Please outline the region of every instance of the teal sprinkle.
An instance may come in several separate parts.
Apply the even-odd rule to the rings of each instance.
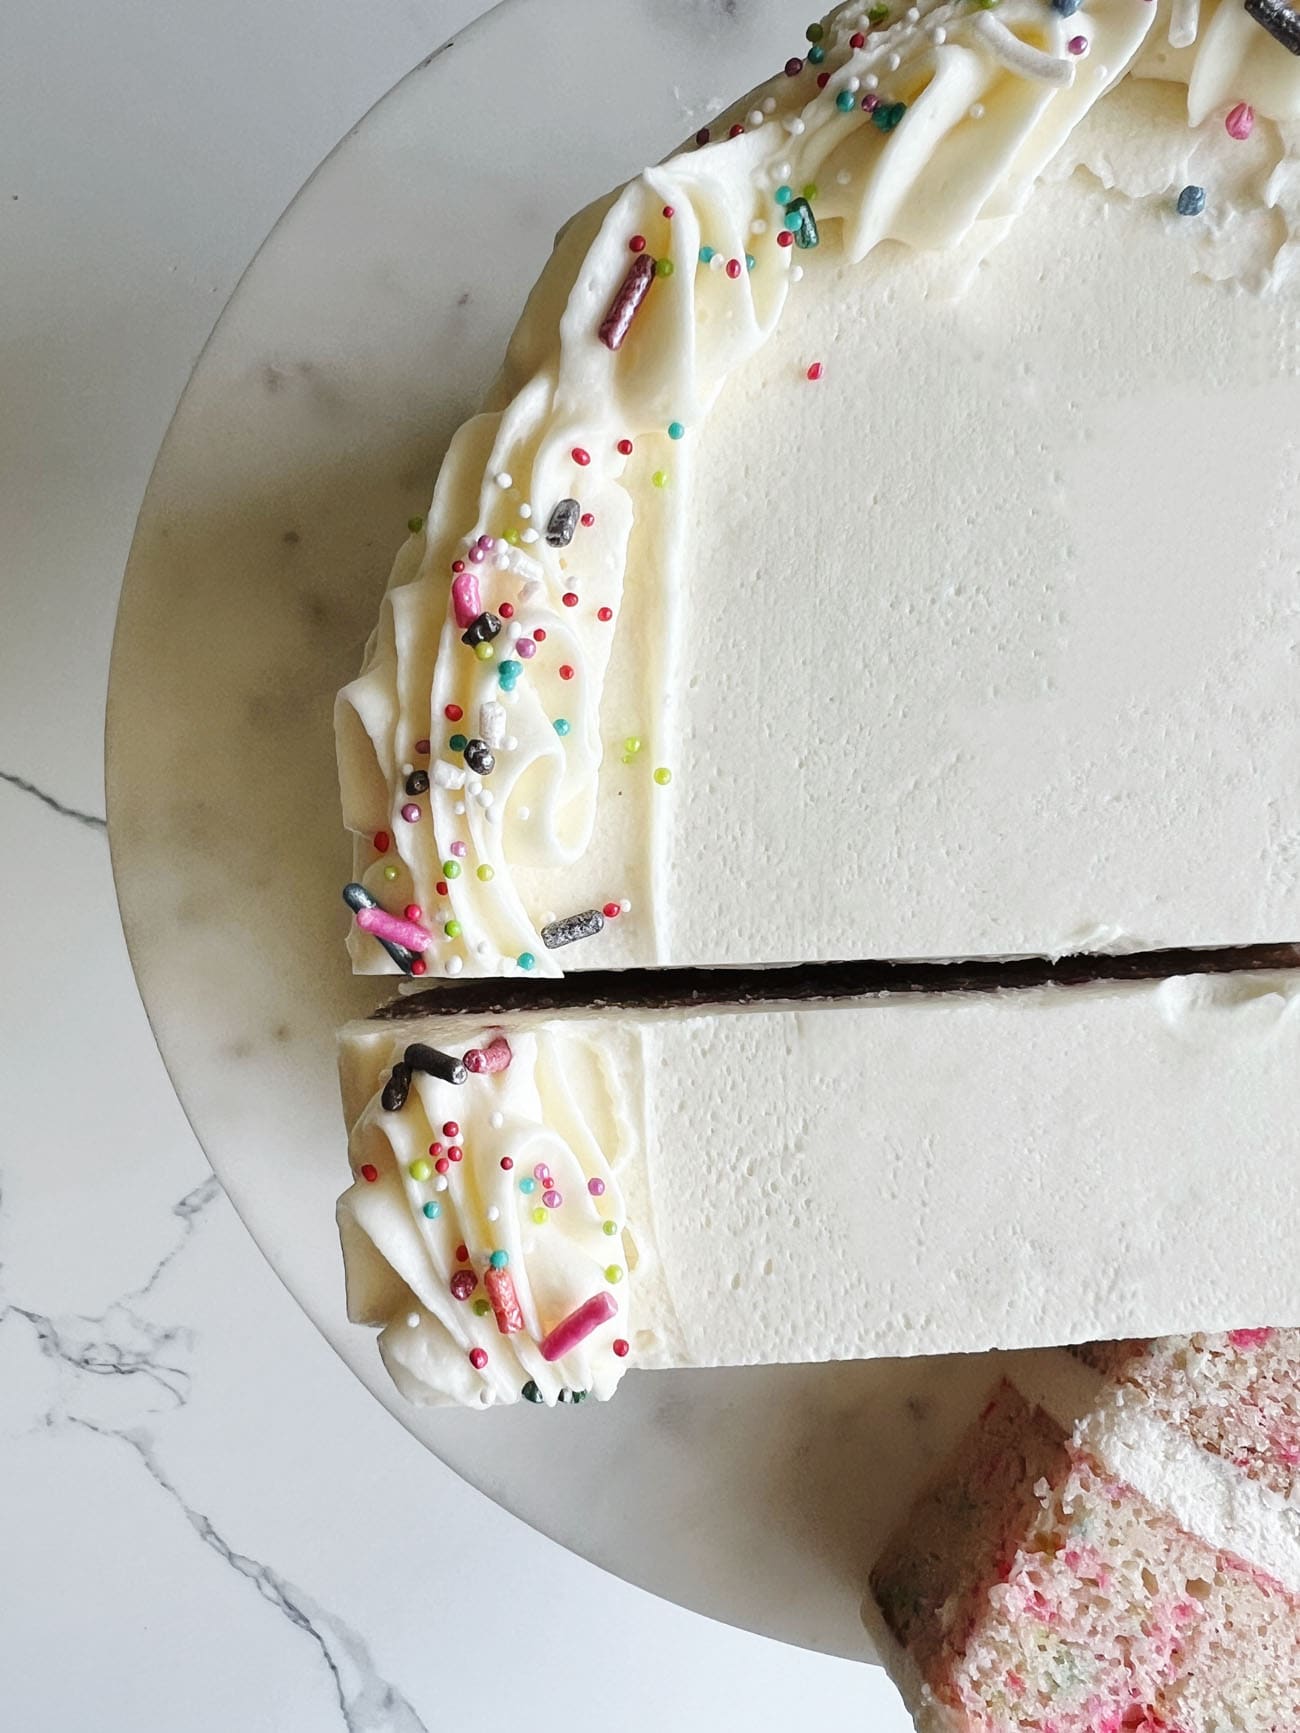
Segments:
[[[530,952],[526,951],[518,955],[517,962],[519,967],[525,971],[530,971],[535,967],[536,961],[535,956]]]
[[[516,682],[523,670],[521,662],[508,658],[501,661],[498,666],[498,675],[501,685],[508,688]]]
[[[820,44],[814,43],[808,50],[806,58],[809,63],[815,65],[821,65],[825,58],[825,50]]]
[[[438,1219],[441,1213],[441,1208],[440,1204],[434,1201],[428,1201],[423,1206],[423,1213],[426,1218],[432,1220]]]
[[[776,189],[775,194],[775,199],[778,204],[785,205],[789,203],[794,197],[793,189],[788,184],[783,184]]]
[[[562,717],[554,720],[553,726],[557,734],[562,737],[566,736],[570,733],[571,725],[568,719]]]
[[[698,256],[701,263],[708,264],[715,255],[715,250],[712,246],[704,245],[699,248],[699,252]]]
[[[499,1249],[492,1252],[490,1258],[490,1263],[492,1267],[498,1269],[506,1267],[509,1261],[508,1253],[505,1250]]]
[[[902,119],[906,111],[906,105],[900,101],[892,104],[883,104],[875,109],[871,117],[873,125],[883,133],[892,132]]]
[[[803,219],[800,211],[796,209],[791,209],[786,212],[783,220],[785,228],[796,234],[802,226]],[[802,204],[803,200],[798,202]]]
[[[756,262],[755,258],[752,254],[746,253],[745,256],[746,269],[751,272],[755,267]]]
[[[856,105],[855,97],[848,89],[839,92],[836,97],[836,108],[842,112],[848,112],[854,109]]]
[[[678,421],[673,421],[668,426],[667,432],[670,438],[674,440],[679,440],[684,436],[685,428],[683,424]]]
[[[519,1190],[526,1195],[531,1195],[536,1189],[537,1181],[531,1177],[526,1177],[519,1182]]]
[[[463,750],[467,744],[467,738],[464,734],[456,733],[451,736],[448,743],[451,750],[455,752],[459,752]]]

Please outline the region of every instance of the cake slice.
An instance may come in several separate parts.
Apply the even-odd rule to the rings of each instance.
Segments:
[[[784,71],[670,158],[569,223],[528,305],[489,405],[452,442],[430,509],[398,556],[361,675],[340,695],[336,725],[345,820],[354,833],[352,960],[360,971],[501,975],[636,965],[743,965],[852,957],[938,957],[1255,942],[1293,934],[1300,844],[1295,570],[1300,548],[1300,277],[1292,268],[1300,187],[1290,126],[1300,115],[1300,66],[1271,7],[1121,0],[928,0],[911,8],[846,4],[809,29]]]
[[[473,1404],[610,1395],[626,1367],[738,1365],[1042,1345],[1132,1328],[1161,1330],[1267,1314],[1300,1316],[1300,1286],[1292,1227],[1300,1197],[1293,1084],[1300,1055],[1300,978],[1228,975],[1145,984],[885,998],[852,1004],[485,1019],[394,1015],[348,1026],[340,1060],[353,1178],[338,1207],[352,1319],[379,1328],[384,1362],[411,1400]]]
[[[1078,1360],[1034,1355],[993,1392],[948,1464],[883,1551],[872,1573],[868,1624],[887,1629],[883,1653],[926,1733],[1282,1733],[1300,1724],[1300,1332],[1253,1328],[1220,1334],[1108,1345],[1090,1357],[1107,1372],[1089,1377]]]

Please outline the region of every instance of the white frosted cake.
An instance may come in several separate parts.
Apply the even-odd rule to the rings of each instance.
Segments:
[[[568,224],[523,317],[489,406],[454,439],[429,512],[400,552],[361,674],[340,696],[336,721],[345,817],[355,836],[352,955],[357,970],[500,975],[623,966],[1024,953],[1237,943],[1292,935],[1299,864],[1300,279],[1296,272],[1300,27],[1278,0],[1086,0],[955,1],[907,9],[840,7],[778,76],[678,153]]]
[[[353,1181],[338,1205],[352,1318],[381,1329],[380,1350],[399,1387],[411,1400],[475,1405],[610,1395],[625,1367],[709,1366],[1040,1345],[1126,1331],[1157,1332],[1300,1312],[1293,1226],[1300,1200],[1293,1085],[1300,1059],[1300,976],[1188,976],[1146,985],[946,994],[844,1005],[550,1018],[520,1013],[501,1024],[429,1014],[349,1025],[340,1052]]]

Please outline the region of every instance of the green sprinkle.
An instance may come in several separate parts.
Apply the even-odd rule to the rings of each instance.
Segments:
[[[785,205],[789,203],[794,196],[793,190],[788,184],[783,184],[775,190],[775,199],[778,204]]]
[[[425,1182],[431,1177],[432,1169],[430,1162],[424,1158],[418,1158],[410,1163],[408,1169],[411,1178],[418,1182]]]
[[[531,1212],[533,1222],[539,1225],[544,1225],[548,1218],[548,1212],[544,1207],[539,1206]]]
[[[454,859],[450,859],[442,862],[442,876],[446,879],[454,879],[460,877],[461,869],[459,862]]]
[[[395,881],[399,875],[399,869],[394,863],[388,863],[383,870],[383,877],[389,882]]]
[[[516,546],[520,544],[520,533],[516,530],[512,528],[506,531],[504,535],[504,539],[509,545]]]
[[[533,953],[526,951],[519,954],[517,958],[517,963],[520,969],[526,971],[530,971],[536,966],[536,959]]]
[[[421,516],[412,516],[408,521],[408,531],[413,534],[417,533],[424,527],[424,518]]]
[[[474,648],[474,652],[477,658],[485,661],[493,658],[494,654],[493,646],[488,642],[480,642]]]
[[[561,717],[554,720],[553,725],[555,732],[562,737],[567,736],[570,732],[571,725],[568,719]]]
[[[626,753],[630,755],[634,755],[640,751],[642,743],[639,737],[626,737],[623,744]]]
[[[805,185],[802,191],[802,197],[810,203],[814,202],[817,198],[819,193],[819,188],[815,182],[810,182]]]
[[[699,249],[698,255],[700,262],[707,265],[715,255],[715,250],[712,246],[702,245]]]
[[[441,1213],[441,1205],[435,1201],[428,1201],[423,1206],[423,1213],[426,1218],[432,1220],[438,1219]]]
[[[605,1279],[612,1284],[617,1284],[622,1280],[624,1272],[620,1266],[614,1265],[610,1265],[604,1270]]]
[[[670,438],[674,440],[679,440],[683,437],[686,430],[684,425],[678,421],[672,421],[668,426],[667,431]]]
[[[448,744],[451,751],[455,752],[459,752],[463,751],[468,742],[466,736],[462,733],[456,733],[450,736]]]
[[[493,1268],[503,1268],[507,1266],[509,1262],[509,1253],[502,1249],[492,1251],[489,1262]]]
[[[608,1236],[614,1236],[618,1231],[617,1224],[611,1220],[607,1220],[602,1223],[602,1231]]]
[[[460,937],[462,933],[462,925],[457,919],[452,919],[445,923],[444,932],[447,937],[453,940]]]
[[[660,278],[670,277],[674,272],[675,267],[672,259],[666,258],[661,258],[656,262],[655,273]]]
[[[478,1317],[485,1317],[490,1309],[490,1303],[484,1298],[478,1298],[473,1303],[473,1311]]]
[[[669,478],[667,470],[662,469],[658,469],[652,473],[651,479],[654,486],[661,489],[667,486]]]
[[[814,22],[807,27],[805,34],[807,40],[811,43],[818,43],[822,41],[824,36],[824,26],[819,22]]]
[[[479,865],[476,871],[476,875],[481,882],[490,882],[494,877],[494,868],[489,864],[485,863]]]
[[[842,112],[851,112],[856,106],[856,99],[852,92],[846,89],[840,91],[836,97],[836,108]]]
[[[666,786],[672,781],[672,773],[670,769],[666,767],[657,767],[653,773],[653,779],[655,783],[661,786]]]
[[[530,1378],[521,1388],[521,1395],[526,1401],[536,1404],[542,1403],[544,1399],[535,1381]]]
[[[869,25],[877,26],[886,21],[890,15],[890,6],[883,4],[877,4],[870,7],[867,14]]]

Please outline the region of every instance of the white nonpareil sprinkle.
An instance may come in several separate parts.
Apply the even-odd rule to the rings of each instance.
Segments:
[[[471,797],[477,797],[482,788],[482,782],[480,778],[476,777],[467,777],[466,786],[466,792]]]
[[[486,1218],[491,1222],[496,1222],[500,1216],[500,1211],[498,1206],[492,1205],[486,1209]]]
[[[518,812],[518,816],[520,820],[525,822],[529,820],[531,816],[531,809],[527,806],[521,806]]]
[[[757,127],[763,124],[765,117],[761,109],[755,109],[749,112],[747,119],[750,126]]]
[[[498,1110],[492,1113],[490,1117],[490,1124],[493,1129],[500,1129],[504,1124],[504,1114]]]
[[[841,169],[836,176],[836,181],[838,185],[845,186],[849,184],[851,179],[851,172],[847,169]]]
[[[619,907],[622,914],[630,913],[632,908],[632,904],[630,899],[625,898],[620,900]]]
[[[535,528],[529,527],[520,532],[521,542],[531,545],[539,540],[539,533]]]
[[[509,489],[513,484],[513,478],[508,472],[502,471],[497,474],[495,478],[497,486],[503,489]]]
[[[901,57],[897,52],[893,52],[887,57],[886,64],[887,71],[897,71],[901,65]]]
[[[533,509],[530,503],[524,502],[518,506],[518,516],[522,519],[526,520],[531,518],[533,514]]]
[[[905,13],[905,18],[908,23],[916,24],[920,18],[920,13],[919,9],[915,7],[910,7]]]
[[[777,183],[788,181],[793,172],[792,165],[787,159],[778,165],[774,172],[774,178]]]
[[[475,943],[475,951],[478,956],[487,956],[490,951],[490,943],[485,939],[481,939]]]
[[[402,769],[403,776],[409,776],[413,773],[414,767],[412,763],[407,762],[403,764]]]
[[[434,1189],[440,1192],[448,1190],[448,1181],[447,1176],[439,1174],[434,1181]],[[449,961],[446,969],[449,974],[454,972]]]
[[[512,734],[506,736],[503,742],[503,749],[508,752],[512,752],[518,749],[518,737]]]
[[[489,789],[481,789],[477,796],[480,806],[485,810],[492,808],[495,802],[495,795],[493,791]]]
[[[982,103],[976,102],[970,106],[968,111],[970,119],[977,120],[982,119],[985,113],[985,109]]]
[[[775,112],[777,104],[774,96],[769,95],[763,100],[762,107],[765,114],[770,115]]]
[[[454,805],[453,809],[454,815],[460,817],[465,815],[466,811],[466,806],[464,801],[457,801]]]
[[[462,789],[466,780],[466,773],[463,768],[447,761],[436,760],[431,767],[433,781],[436,787],[448,790]]]
[[[418,1328],[420,1324],[420,1314],[413,1312],[407,1315],[406,1321],[409,1328],[414,1329]]]
[[[850,92],[855,94],[861,89],[861,82],[858,76],[854,75],[848,79],[846,87]]]
[[[726,262],[721,252],[715,252],[709,260],[709,269],[715,273],[723,270]]]
[[[767,232],[768,225],[765,219],[757,218],[750,223],[750,233],[754,235],[761,235]]]
[[[872,73],[863,76],[862,87],[866,92],[873,92],[878,89],[878,76]]]
[[[481,737],[489,747],[495,749],[500,747],[505,737],[506,717],[504,706],[494,700],[485,700],[480,704],[479,721],[479,732]]]
[[[803,280],[804,274],[804,268],[800,265],[794,265],[791,269],[790,274],[792,282],[799,282]]]
[[[463,969],[463,960],[460,956],[453,955],[446,960],[445,967],[446,975],[453,976],[459,975]]]
[[[787,116],[783,122],[785,129],[794,136],[801,136],[805,130],[805,123],[801,117],[795,116]]]
[[[941,26],[936,25],[929,30],[929,38],[932,44],[936,46],[941,46],[945,44],[947,40],[947,31]]]

